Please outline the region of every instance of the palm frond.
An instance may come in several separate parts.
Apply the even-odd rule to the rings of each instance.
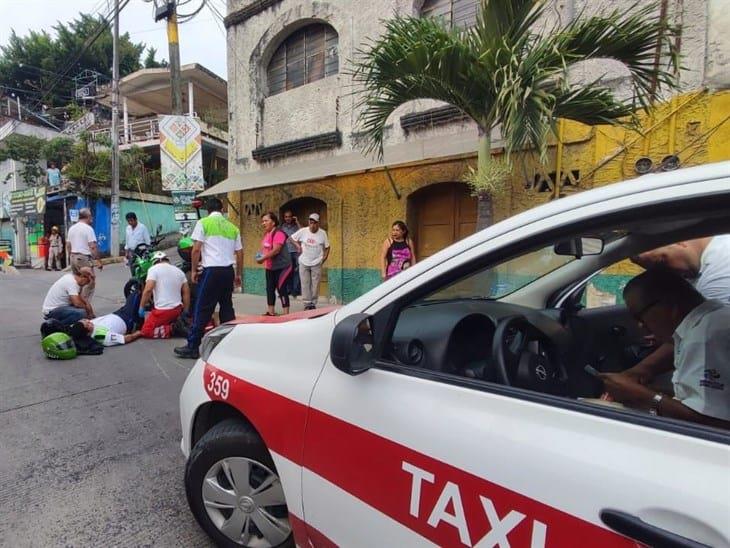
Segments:
[[[674,88],[678,59],[671,42],[678,32],[677,28],[660,19],[658,15],[658,5],[654,2],[642,7],[637,4],[630,10],[615,10],[606,15],[587,18],[578,18],[570,24],[561,32],[547,38],[552,48],[560,51],[569,64],[590,59],[613,59],[623,64],[629,71],[636,101],[643,107],[649,106],[656,85]],[[656,60],[657,45],[661,56],[668,58],[670,62],[668,67],[657,66]]]
[[[366,152],[376,151],[382,155],[383,136],[387,119],[400,106],[414,99],[433,99],[447,102],[459,108],[479,123],[483,109],[483,100],[489,96],[487,75],[477,69],[479,65],[472,41],[466,33],[445,28],[439,20],[430,19],[396,18],[385,23],[385,33],[366,48],[359,51],[351,75],[360,95],[355,108],[361,109],[359,124],[363,131]]]

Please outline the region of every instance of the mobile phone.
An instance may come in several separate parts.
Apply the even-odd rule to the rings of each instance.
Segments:
[[[590,365],[586,365],[583,370],[590,375],[594,377],[597,377],[601,374],[595,368]]]

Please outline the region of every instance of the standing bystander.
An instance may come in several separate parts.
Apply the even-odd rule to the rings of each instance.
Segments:
[[[146,338],[168,338],[172,336],[173,325],[183,312],[189,311],[190,301],[190,291],[185,274],[178,268],[170,263],[166,254],[160,250],[153,254],[153,266],[148,270],[145,286],[139,306],[139,316],[145,318],[141,331],[142,336]],[[153,296],[153,309],[147,314],[145,307]]]
[[[298,263],[299,254],[298,249],[295,243],[288,239],[286,245],[290,256],[293,269],[292,275],[288,279],[288,295],[295,297],[301,295],[301,285],[299,276]],[[289,237],[301,229],[297,217],[293,215],[292,210],[286,210],[283,214],[283,222],[279,228]]]
[[[320,216],[316,213],[309,214],[308,226],[301,229],[291,236],[291,240],[296,243],[298,249],[301,254],[299,258],[299,271],[305,311],[315,309],[319,295],[319,288],[322,270],[322,266],[327,260],[330,250],[330,246],[326,232],[320,228]]]
[[[267,316],[275,316],[275,304],[276,292],[278,291],[284,315],[288,314],[290,305],[288,290],[288,280],[292,274],[291,260],[286,245],[288,237],[279,227],[278,217],[272,212],[267,212],[261,217],[264,233],[261,250],[256,257],[257,263],[264,264],[266,275]]]
[[[55,271],[59,270],[62,264],[63,242],[62,238],[59,232],[59,228],[57,226],[53,226],[51,230],[51,234],[49,238],[49,261],[51,268]]]
[[[83,267],[90,267],[93,273],[94,265],[94,258],[100,271],[103,267],[99,255],[96,236],[94,230],[91,226],[92,222],[92,216],[91,211],[87,208],[83,208],[79,210],[79,221],[72,226],[69,230],[67,240],[67,247],[70,255],[70,259],[72,270],[77,273]],[[83,288],[82,295],[89,304],[93,298],[95,287],[95,277],[92,277],[91,282]]]
[[[133,212],[128,212],[125,217],[127,222],[124,250],[132,276],[134,273],[134,252],[137,246],[143,244],[150,246],[151,240],[149,232],[146,226],[138,221],[136,214]]]
[[[54,161],[51,161],[49,166],[47,169],[47,179],[49,187],[56,187],[60,186],[61,182],[61,172]]]
[[[194,242],[192,253],[191,280],[193,284],[197,283],[196,299],[192,315],[192,323],[188,334],[187,345],[174,348],[175,354],[181,357],[197,359],[199,355],[198,349],[205,327],[210,320],[216,306],[219,305],[219,318],[222,323],[235,319],[232,301],[233,288],[241,285],[241,274],[243,263],[242,243],[239,229],[222,215],[222,201],[217,198],[210,198],[205,205],[210,214],[197,222],[191,236]],[[202,273],[198,273],[198,265],[202,262]]]

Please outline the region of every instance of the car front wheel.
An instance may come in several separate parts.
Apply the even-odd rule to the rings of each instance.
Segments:
[[[260,437],[249,427],[241,421],[230,419],[216,425],[201,438],[193,449],[187,463],[185,477],[186,493],[190,507],[200,525],[219,546],[278,547],[294,547],[283,488],[272,459]]]

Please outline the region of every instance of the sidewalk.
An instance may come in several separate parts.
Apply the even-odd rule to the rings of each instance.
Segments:
[[[234,309],[237,315],[260,315],[266,312],[266,297],[262,295],[257,295],[242,293],[235,291],[233,294],[233,301]],[[291,303],[290,312],[302,311],[304,308],[303,302],[301,298],[297,299],[290,298]],[[320,297],[318,307],[330,306],[329,301],[325,297]],[[277,298],[276,310],[279,315],[281,312],[281,303]]]

